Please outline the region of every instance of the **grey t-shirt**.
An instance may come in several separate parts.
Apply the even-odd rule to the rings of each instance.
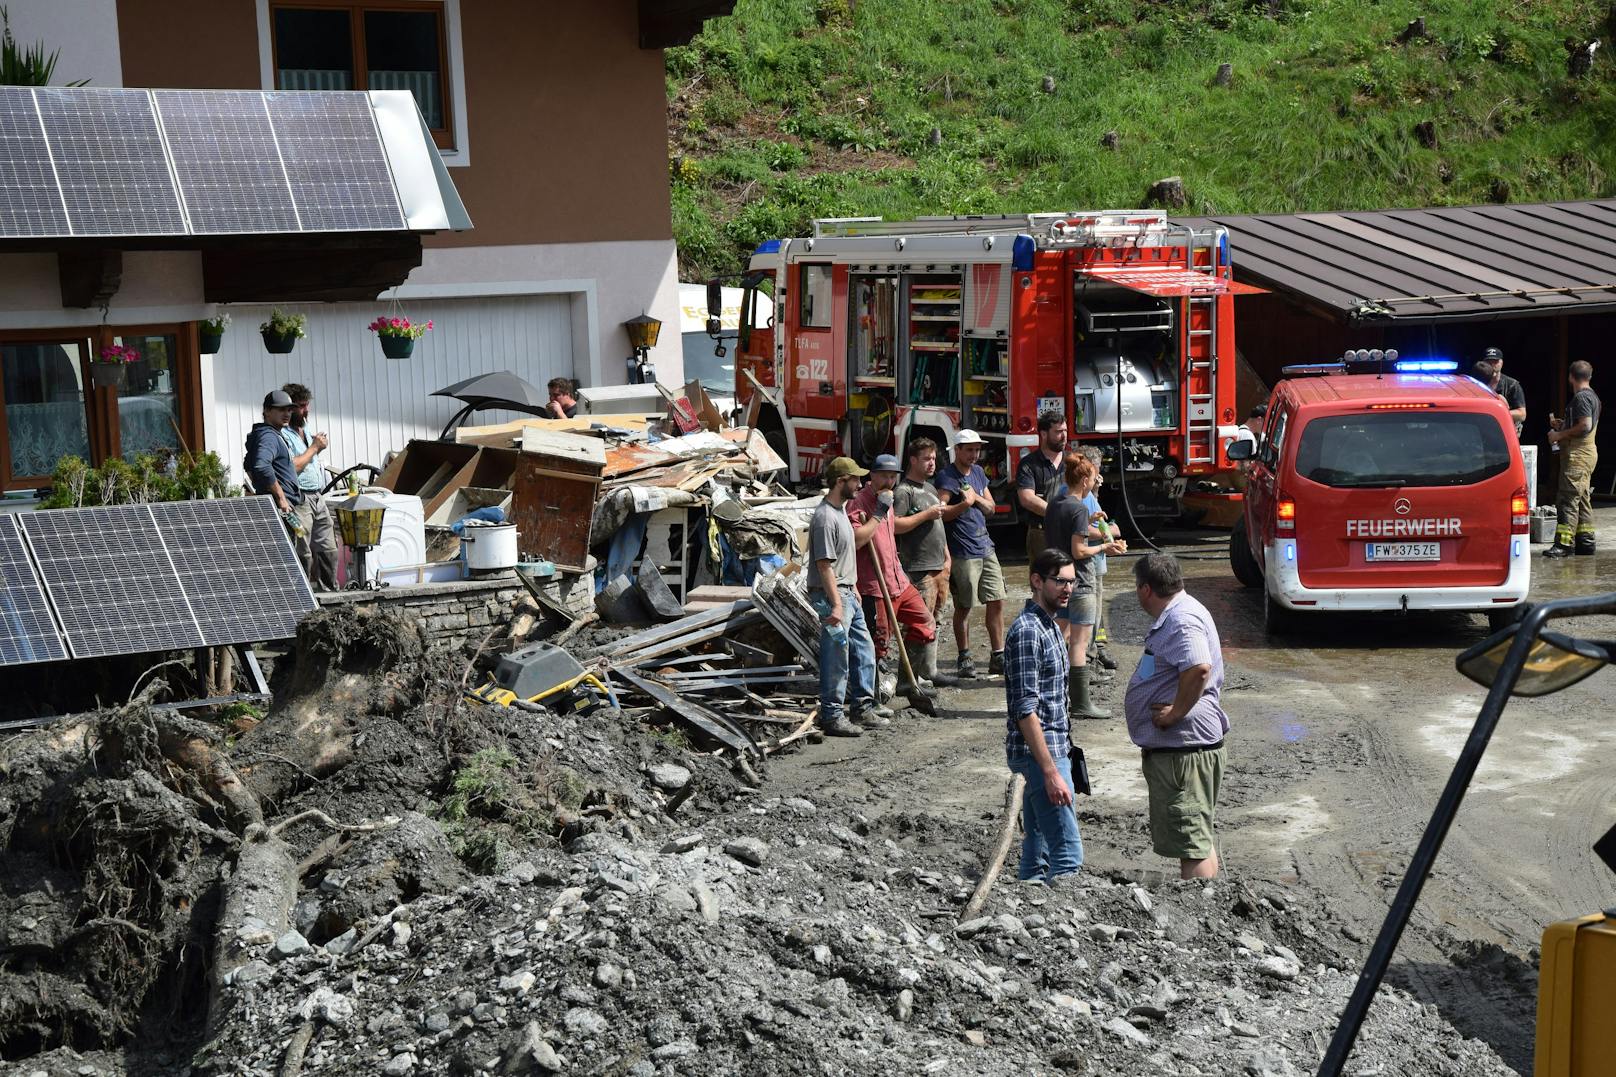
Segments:
[[[1068,493],[1051,502],[1044,519],[1045,548],[1055,548],[1070,556],[1074,537],[1082,534],[1087,545],[1090,520],[1088,508],[1081,500]],[[1074,594],[1086,594],[1095,592],[1095,558],[1074,560],[1075,579]]]
[[[896,538],[900,561],[907,575],[913,576],[939,571],[945,563],[947,550],[944,523],[939,519],[927,522]],[[928,482],[912,480],[906,477],[901,479],[894,492],[894,518],[910,516],[939,504],[940,500],[934,487]]]
[[[833,505],[825,499],[815,510],[810,522],[810,562],[809,585],[811,589],[822,589],[818,563],[823,560],[832,560],[833,572],[839,587],[852,588],[856,585],[857,576],[853,528],[843,507]]]

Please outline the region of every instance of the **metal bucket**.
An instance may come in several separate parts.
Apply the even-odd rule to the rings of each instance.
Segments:
[[[513,568],[518,562],[517,528],[512,523],[481,527],[467,526],[461,538],[461,549],[465,557],[468,568],[473,571],[493,571]]]

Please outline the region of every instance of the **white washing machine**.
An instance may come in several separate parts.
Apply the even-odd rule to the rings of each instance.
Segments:
[[[366,488],[366,493],[386,503],[379,545],[365,554],[367,578],[374,580],[384,571],[421,565],[426,561],[426,546],[423,504],[419,496],[396,493],[379,487]]]

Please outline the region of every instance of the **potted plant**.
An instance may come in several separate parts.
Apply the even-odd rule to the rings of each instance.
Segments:
[[[231,322],[231,315],[226,312],[221,312],[214,317],[202,320],[199,324],[199,351],[204,354],[216,354],[221,347],[223,334]]]
[[[141,353],[132,346],[114,344],[100,349],[100,358],[91,363],[91,380],[95,387],[117,388],[123,385],[126,378],[128,364],[141,360]]]
[[[429,320],[423,323],[413,323],[406,317],[378,316],[367,328],[376,333],[385,356],[392,359],[404,359],[412,354],[415,341],[433,328],[433,322]]]
[[[276,307],[267,320],[259,327],[267,351],[272,354],[288,354],[293,350],[296,340],[306,336],[306,316],[302,314],[289,314]]]

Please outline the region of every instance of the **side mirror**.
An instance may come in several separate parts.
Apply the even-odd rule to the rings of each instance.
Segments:
[[[709,326],[721,319],[723,305],[722,288],[718,280],[714,279],[708,282],[706,288],[707,309]],[[709,332],[714,333],[715,329],[709,328]]]
[[[705,321],[705,331],[710,337],[717,338],[720,334],[722,330],[722,324],[720,319],[715,316],[709,316]]]
[[[1552,694],[1579,682],[1616,660],[1612,643],[1581,639],[1550,631],[1542,631],[1534,641],[1511,691],[1513,695],[1530,697]],[[1519,626],[1515,625],[1501,631],[1466,650],[1456,660],[1456,666],[1461,673],[1484,687],[1490,687],[1502,668]]]
[[[1257,445],[1253,441],[1241,439],[1233,442],[1227,447],[1226,454],[1230,461],[1244,461],[1253,459],[1256,455]]]

